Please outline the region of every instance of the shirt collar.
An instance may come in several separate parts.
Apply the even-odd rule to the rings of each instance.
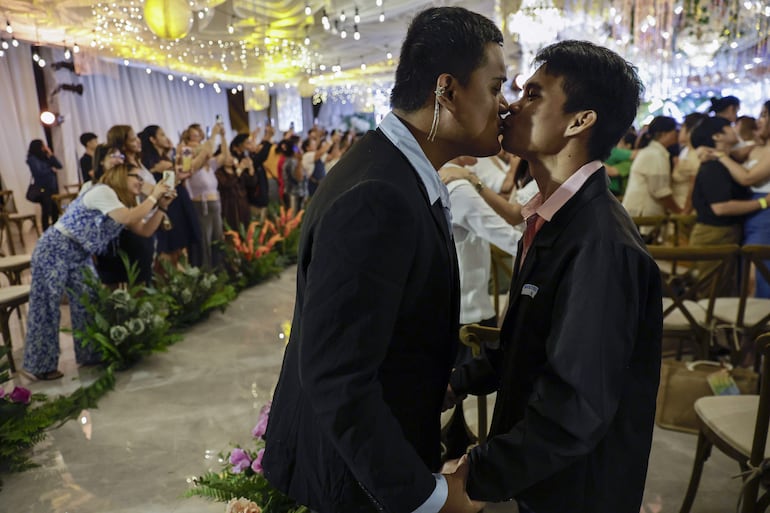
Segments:
[[[379,126],[384,135],[401,151],[416,171],[427,192],[431,206],[440,198],[443,207],[447,209],[450,207],[448,190],[441,180],[438,173],[425,155],[422,149],[410,131],[394,113],[390,112],[384,118]]]
[[[526,219],[536,213],[546,221],[551,221],[553,217],[577,192],[583,186],[590,176],[603,167],[602,161],[596,160],[586,164],[581,167],[574,173],[544,202],[541,193],[537,193],[527,204],[522,207],[522,216]]]

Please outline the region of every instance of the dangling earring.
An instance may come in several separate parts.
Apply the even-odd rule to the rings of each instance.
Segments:
[[[434,112],[432,125],[429,133],[426,139],[430,142],[434,141],[437,133],[439,121],[439,97],[443,96],[445,91],[445,87],[437,84],[436,88],[434,92],[435,96],[434,107]]]

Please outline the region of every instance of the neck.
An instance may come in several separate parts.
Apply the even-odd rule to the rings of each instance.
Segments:
[[[433,121],[433,109],[431,105],[430,110],[426,107],[414,112],[406,112],[399,109],[394,109],[393,112],[404,124],[409,130],[436,171],[449,161],[461,155],[456,147],[438,138],[433,141],[428,141],[427,137]],[[442,108],[441,115],[448,115]]]
[[[531,174],[536,182],[545,202],[559,187],[579,169],[591,160],[584,146],[568,143],[558,154],[545,156],[523,157],[529,164]]]

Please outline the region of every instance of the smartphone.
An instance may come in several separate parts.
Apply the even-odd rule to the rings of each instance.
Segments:
[[[191,172],[191,166],[192,162],[193,154],[192,148],[188,147],[189,146],[184,146],[181,151],[181,158],[182,170],[185,172]]]
[[[176,181],[175,172],[172,170],[164,170],[163,173],[162,181],[168,185],[170,189],[174,189],[176,185]]]
[[[222,116],[219,114],[217,114],[215,118],[215,122],[216,124],[220,124],[224,121],[222,121]]]

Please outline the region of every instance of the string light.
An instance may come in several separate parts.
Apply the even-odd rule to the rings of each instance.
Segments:
[[[360,24],[360,19],[359,10],[357,6],[355,8],[354,23],[358,24],[359,22]]]
[[[358,30],[358,26],[356,23],[354,26],[354,34],[353,36],[356,41],[360,40],[360,34]]]
[[[379,22],[382,23],[385,21],[385,16],[384,11],[382,11],[379,16]]]
[[[80,52],[80,48],[78,44],[75,42],[72,49],[72,52],[76,54]]]
[[[1,43],[0,41],[0,48],[2,48],[2,50],[8,50],[10,45],[9,44],[7,41],[8,40],[3,39]]]
[[[339,20],[344,23],[346,19],[346,16],[344,10],[342,10],[339,17]]]
[[[306,16],[310,16],[312,14],[312,10],[308,2],[307,4],[306,2],[304,11]]]
[[[6,20],[6,32],[10,34],[13,34],[13,29],[11,25],[9,20]]]
[[[19,45],[19,43],[15,36],[12,39],[11,43],[14,48],[17,48]]]

